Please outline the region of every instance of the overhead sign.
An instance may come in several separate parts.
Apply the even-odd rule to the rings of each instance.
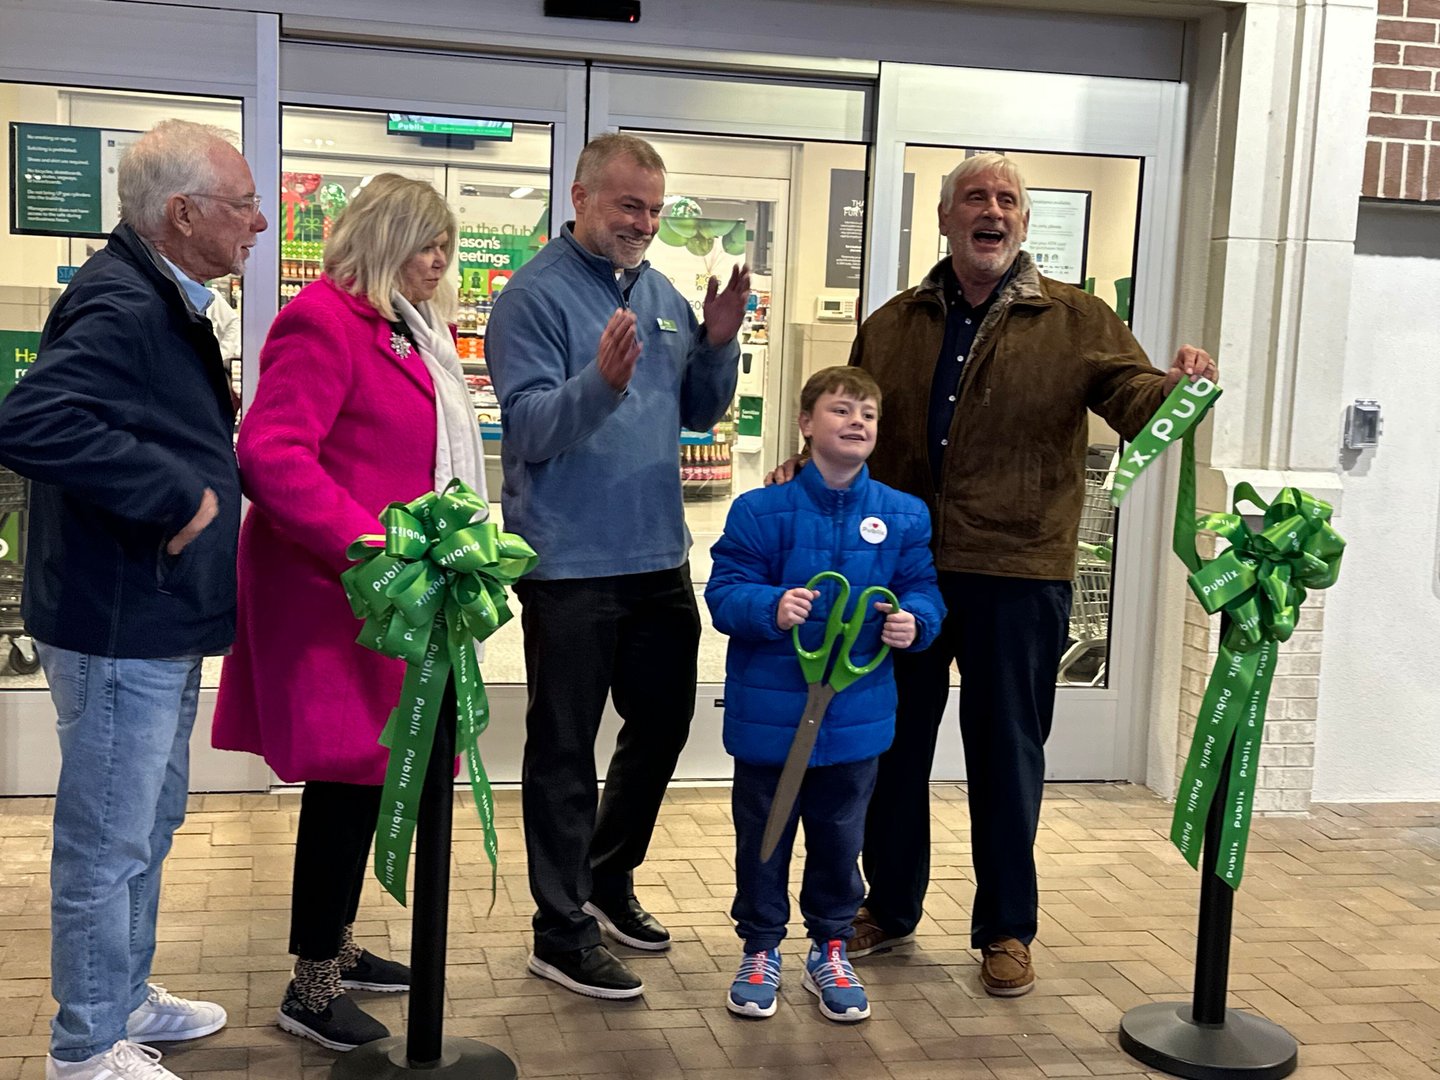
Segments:
[[[115,176],[120,153],[142,134],[134,131],[11,122],[10,127],[10,160],[11,232],[15,234],[105,238],[118,222],[120,210]]]
[[[475,138],[510,141],[513,137],[513,123],[500,121],[411,114],[387,113],[387,134],[454,135]]]

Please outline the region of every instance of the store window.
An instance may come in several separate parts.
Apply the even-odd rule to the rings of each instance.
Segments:
[[[74,271],[99,249],[119,219],[114,168],[124,147],[160,120],[177,118],[213,125],[234,133],[238,146],[242,111],[239,101],[178,95],[109,91],[53,85],[0,83],[0,117],[5,131],[0,146],[0,167],[6,189],[4,230],[0,230],[0,398],[10,390],[34,361],[44,320]],[[25,571],[27,486],[21,478],[0,467],[0,689],[44,687],[44,677],[19,613]],[[209,283],[234,319],[220,319],[232,340],[232,381],[238,392],[240,384],[239,362],[246,345],[239,338],[238,309],[242,299],[239,279],[226,278]],[[203,686],[218,685],[219,658],[205,662]],[[58,167],[49,148],[66,146],[66,164]]]
[[[1139,158],[1005,151],[1024,174],[1033,201],[1027,241],[1023,244],[1043,275],[1072,284],[1101,298],[1130,323],[1136,261],[1141,169]],[[1118,518],[1108,499],[1122,439],[1102,419],[1090,414],[1085,486],[1069,638],[1056,679],[1061,686],[1107,686],[1111,598]],[[948,242],[939,233],[936,208],[943,178],[964,158],[981,151],[971,148],[909,145],[905,155],[906,190],[914,190],[907,242],[902,248],[898,287],[917,285],[948,252]],[[958,685],[959,675],[952,670],[952,682]]]
[[[687,135],[635,130],[655,146],[667,165],[666,202],[659,232],[646,255],[653,267],[668,277],[700,317],[706,284],[711,275],[724,282],[733,264],[750,264],[752,293],[740,335],[741,365],[735,400],[726,416],[708,432],[681,431],[676,448],[687,522],[693,541],[689,562],[698,599],[710,573],[710,549],[722,531],[731,502],[738,495],[763,484],[765,474],[799,448],[796,419],[800,386],[817,369],[847,362],[855,333],[863,257],[862,242],[867,150],[859,144]],[[726,639],[712,628],[702,597],[699,605],[704,625],[699,655],[699,682],[723,683]]]
[[[282,113],[281,205],[274,217],[281,263],[279,306],[283,306],[321,274],[325,244],[334,221],[372,174],[392,172],[433,184],[455,212],[459,227],[456,260],[450,271],[458,299],[456,318],[457,344],[485,447],[487,484],[492,510],[503,525],[500,408],[491,384],[484,351],[485,332],[493,302],[511,275],[537,253],[550,235],[550,173],[552,130],[549,124],[513,123],[503,118],[444,116],[289,106]],[[526,677],[518,618],[487,640],[485,675],[488,683],[523,683]]]

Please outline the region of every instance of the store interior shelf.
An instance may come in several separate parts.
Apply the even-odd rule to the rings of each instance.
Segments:
[[[487,441],[499,441],[501,438],[501,425],[498,423],[489,423],[481,422],[479,426],[482,438]]]
[[[713,432],[696,432],[682,429],[679,441],[681,445],[713,445],[716,440]]]

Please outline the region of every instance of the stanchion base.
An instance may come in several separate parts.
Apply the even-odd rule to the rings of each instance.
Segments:
[[[433,1080],[516,1080],[517,1070],[512,1060],[500,1050],[478,1041],[460,1038],[443,1038],[441,1060],[427,1065],[412,1065],[406,1053],[406,1037],[393,1036],[362,1045],[339,1057],[330,1071],[331,1080],[400,1080],[406,1078]]]
[[[1297,1043],[1289,1033],[1269,1020],[1233,1009],[1227,1009],[1223,1025],[1201,1025],[1192,1020],[1192,1003],[1184,1001],[1152,1003],[1131,1009],[1122,1018],[1118,1034],[1121,1048],[1145,1065],[1191,1080],[1228,1080],[1233,1077],[1248,1080],[1278,1080],[1292,1073],[1297,1067]]]

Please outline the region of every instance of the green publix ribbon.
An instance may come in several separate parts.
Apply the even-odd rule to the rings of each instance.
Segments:
[[[1129,447],[1115,474],[1112,501],[1118,507],[1136,478],[1177,438],[1183,445],[1172,548],[1190,571],[1189,584],[1207,613],[1224,612],[1230,621],[1199,711],[1196,729],[1178,791],[1170,838],[1193,868],[1198,865],[1205,827],[1227,752],[1231,752],[1228,793],[1215,872],[1233,888],[1238,888],[1243,875],[1266,707],[1280,645],[1293,634],[1307,589],[1325,589],[1336,582],[1345,542],[1329,523],[1332,506],[1296,488],[1285,488],[1268,504],[1247,482],[1236,486],[1233,512],[1209,514],[1196,520],[1194,428],[1222,393],[1219,387],[1204,378],[1180,382]],[[1229,542],[1229,548],[1213,560],[1203,561],[1196,550],[1196,532],[1211,531]],[[1263,510],[1263,528],[1253,531],[1238,510],[1243,502]]]
[[[381,514],[385,535],[362,535],[347,548],[347,558],[358,563],[342,573],[341,580],[355,615],[365,621],[356,642],[380,654],[405,660],[407,666],[399,700],[378,741],[390,750],[376,833],[375,873],[386,890],[405,906],[407,873],[420,796],[447,683],[453,677],[457,710],[457,745],[464,751],[492,874],[492,905],[495,893],[498,855],[492,792],[476,741],[489,722],[489,706],[474,647],[511,619],[505,589],[534,566],[538,556],[523,539],[488,522],[488,504],[463,482],[453,478],[442,492],[430,492],[409,503],[391,503]]]

